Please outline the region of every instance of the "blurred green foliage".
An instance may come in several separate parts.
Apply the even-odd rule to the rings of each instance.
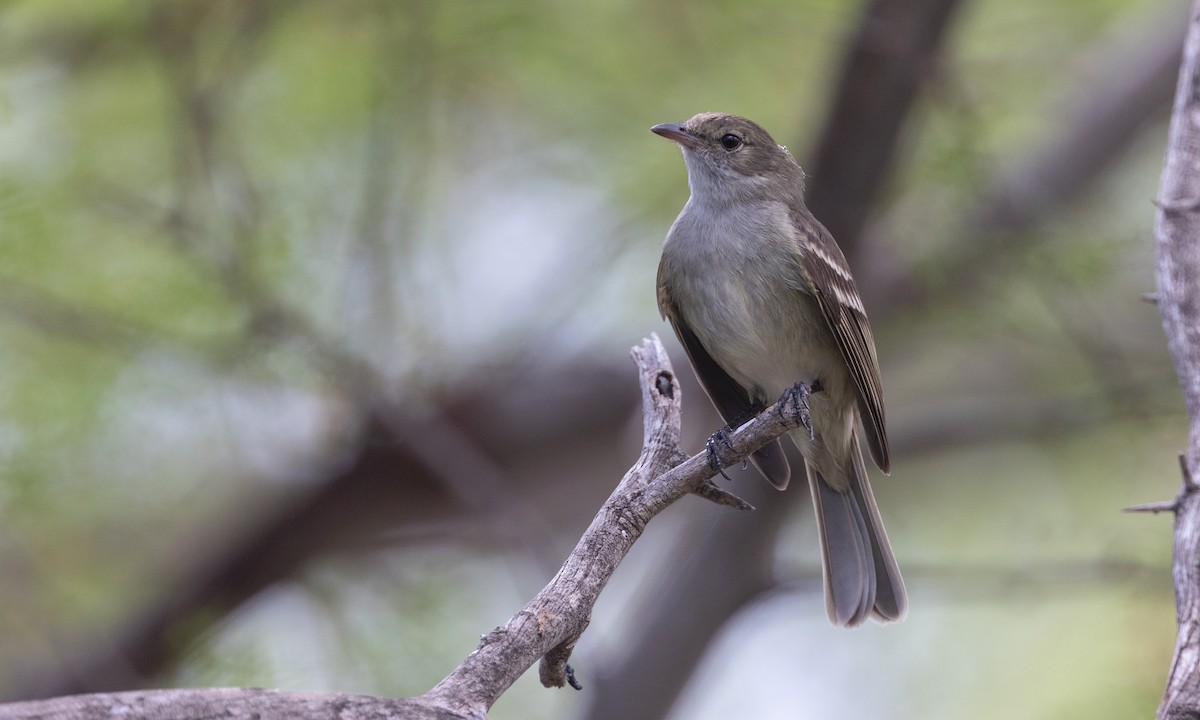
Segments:
[[[687,192],[679,155],[646,129],[716,108],[758,119],[803,162],[823,118],[857,2],[562,2],[173,0],[30,0],[0,4],[0,639],[0,676],[70,654],[70,643],[104,633],[154,597],[180,555],[224,539],[332,455],[354,428],[351,380],[329,371],[339,356],[361,362],[416,401],[539,346],[552,355],[619,359],[639,336],[662,329],[653,306],[653,275],[660,240]],[[971,297],[897,315],[878,331],[894,426],[913,425],[959,403],[1082,397],[1087,418],[1065,430],[910,459],[879,491],[904,566],[914,566],[912,619],[895,629],[836,634],[823,626],[819,600],[809,595],[753,611],[763,629],[729,630],[677,717],[721,717],[730,663],[776,663],[775,678],[817,672],[823,682],[761,686],[757,717],[1076,717],[1148,715],[1160,690],[1172,642],[1168,523],[1116,514],[1120,507],[1172,494],[1184,424],[1155,312],[1136,298],[1153,286],[1151,222],[1163,130],[1150,126],[1087,195],[982,274]],[[403,694],[423,691],[524,600],[529,589],[478,547],[415,547],[369,553],[362,564],[323,564],[218,623],[172,676],[180,684],[253,685]],[[1159,7],[1134,0],[978,0],[967,5],[909,127],[897,175],[877,216],[894,254],[936,285],[941,249],[971,240],[956,235],[993,180],[1053,133],[1068,79],[1116,30]],[[970,577],[1048,563],[1096,562],[1098,574],[999,591],[993,599],[972,591]],[[580,703],[526,679],[498,704],[494,717],[564,717]],[[798,541],[782,552],[781,565],[812,567],[816,545],[797,522]],[[878,697],[851,692],[863,668],[881,681]],[[966,579],[937,586],[942,567],[965,568]]]

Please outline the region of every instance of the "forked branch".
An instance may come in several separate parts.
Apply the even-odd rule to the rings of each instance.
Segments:
[[[602,507],[556,575],[522,610],[483,637],[478,647],[442,681],[422,696],[397,700],[336,694],[294,693],[244,689],[215,689],[148,691],[74,696],[0,706],[0,720],[31,720],[44,717],[99,718],[119,714],[143,718],[172,718],[217,715],[228,718],[341,718],[403,718],[407,720],[483,719],[492,705],[533,663],[541,661],[540,678],[546,687],[579,686],[568,663],[572,649],[590,621],[593,608],[609,579],[653,517],[690,492],[721,504],[748,509],[743,501],[714,485],[706,451],[687,458],[680,448],[681,391],[669,359],[659,339],[654,335],[631,351],[639,370],[643,406],[644,434],[641,454]],[[801,424],[800,413],[774,405],[731,433],[720,457],[727,464],[739,463],[760,447]]]

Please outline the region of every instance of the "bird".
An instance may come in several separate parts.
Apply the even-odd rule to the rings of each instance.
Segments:
[[[827,615],[834,626],[855,627],[871,617],[882,623],[902,620],[907,611],[907,594],[870,485],[860,444],[865,443],[875,464],[887,475],[890,462],[878,357],[867,313],[841,249],[804,203],[805,174],[791,154],[757,123],[736,115],[706,111],[683,122],[654,125],[651,131],[678,144],[685,160],[690,196],[665,237],[656,279],[659,313],[670,323],[706,393],[731,429],[738,427],[776,399],[790,393],[806,407],[809,426],[787,433],[803,458],[819,529]],[[786,489],[792,471],[778,439],[750,456],[753,464],[779,490]]]

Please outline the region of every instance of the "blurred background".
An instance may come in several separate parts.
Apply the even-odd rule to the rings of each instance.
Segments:
[[[153,686],[253,686],[405,696],[427,690],[547,581],[640,449],[639,388],[628,350],[650,332],[671,336],[655,310],[654,279],[661,240],[688,194],[679,150],[647,129],[713,109],[760,121],[809,171],[810,205],[843,245],[862,288],[878,339],[893,447],[893,475],[873,482],[911,596],[905,623],[837,631],[825,621],[813,511],[803,484],[778,494],[751,471],[733,473],[733,490],[759,507],[743,514],[686,497],[653,522],[605,593],[572,661],[585,690],[544,690],[530,672],[495,705],[492,718],[1034,718],[1149,717],[1160,698],[1174,641],[1170,518],[1121,514],[1122,507],[1174,496],[1186,421],[1156,309],[1140,298],[1154,287],[1153,206],[1188,6],[1183,0],[769,0],[765,2],[430,0],[12,0],[0,3],[0,689],[3,699]],[[694,452],[719,424],[675,344],[668,345],[685,383],[685,448]]]

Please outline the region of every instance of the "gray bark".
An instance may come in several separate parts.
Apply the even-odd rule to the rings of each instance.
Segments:
[[[1158,719],[1200,718],[1200,495],[1193,480],[1200,468],[1200,0],[1192,10],[1177,86],[1160,186],[1155,230],[1157,250],[1158,302],[1170,351],[1173,356],[1190,420],[1189,445],[1181,457],[1183,488],[1179,498],[1164,507],[1175,510],[1175,537],[1173,570],[1176,593],[1178,633],[1175,651]]]
[[[0,718],[27,720],[87,720],[119,717],[131,720],[178,720],[208,718],[271,720],[288,720],[298,718],[314,720],[459,720],[463,716],[421,699],[387,699],[368,696],[330,693],[294,693],[259,689],[218,688],[138,691],[69,696],[45,700],[29,701],[0,706]]]

